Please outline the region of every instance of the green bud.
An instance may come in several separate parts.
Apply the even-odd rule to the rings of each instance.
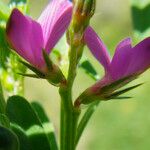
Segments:
[[[82,29],[80,28],[85,29],[89,24],[90,18],[92,17],[95,11],[95,6],[96,0],[77,0],[75,3],[73,15],[73,24],[75,31],[78,31]]]

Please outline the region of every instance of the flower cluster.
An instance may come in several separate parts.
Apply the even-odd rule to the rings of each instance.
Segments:
[[[15,9],[13,10],[7,25],[7,30],[6,32],[8,41],[14,50],[22,57],[32,65],[41,71],[46,73],[46,68],[45,61],[43,58],[42,52],[43,48],[48,55],[61,37],[67,29],[70,23],[72,15],[72,3],[67,0],[52,0],[37,21],[32,20],[31,18],[22,14],[19,10]],[[101,99],[106,99],[116,90],[126,84],[130,81],[134,79],[150,67],[150,39],[149,37],[145,39],[135,46],[133,48],[131,45],[131,40],[132,39],[128,38],[119,43],[117,47],[114,55],[112,61],[106,47],[102,41],[90,26],[85,29],[84,35],[84,41],[91,51],[95,57],[103,66],[105,70],[105,74],[103,78],[95,84],[86,90],[82,95],[88,95],[96,96]],[[105,94],[101,91],[107,86],[117,82],[120,82],[110,90],[105,90]],[[81,98],[80,102],[78,100],[76,104],[81,103],[88,103],[87,100],[82,100],[83,97],[79,97]],[[94,8],[92,5],[92,11]],[[78,14],[79,12],[78,8],[77,10]],[[79,3],[81,7],[82,4]]]

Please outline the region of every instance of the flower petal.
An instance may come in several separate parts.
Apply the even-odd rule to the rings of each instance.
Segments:
[[[106,47],[102,41],[91,27],[88,27],[85,32],[84,37],[84,39],[87,45],[91,51],[92,53],[95,57],[104,67],[106,72],[109,70],[109,66],[111,61],[109,54]]]
[[[134,74],[138,74],[141,73],[150,67],[150,37],[149,37],[145,39],[138,44],[134,47],[133,46],[131,57],[130,63],[128,68],[126,72],[126,75]]]
[[[44,11],[41,15],[38,21],[41,25],[42,27],[44,38],[44,47],[48,53],[49,53],[61,37],[64,33],[68,26],[71,20],[72,12],[72,3],[67,0],[52,0]]]
[[[111,65],[110,69],[111,67],[110,71],[112,79],[115,80],[119,79],[124,76],[126,71],[128,68],[130,62],[131,56],[132,51],[131,40],[130,38],[127,38],[125,39],[119,43],[117,47],[113,58],[110,67]]]
[[[23,15],[18,9],[15,9],[13,10],[8,22],[6,32],[7,38],[9,42],[16,52],[26,60],[30,63],[36,67],[40,67],[42,65],[43,61],[42,55],[43,41],[42,29],[38,23],[32,20],[28,17]]]

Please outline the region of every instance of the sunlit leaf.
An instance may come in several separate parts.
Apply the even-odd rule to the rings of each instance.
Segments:
[[[50,144],[50,145],[52,149],[53,150],[58,150],[58,148],[55,135],[54,128],[53,124],[52,123],[47,116],[44,110],[40,104],[36,102],[34,102],[30,104],[32,105],[32,106],[36,112],[41,122],[46,134],[47,134]]]
[[[32,148],[38,150],[50,150],[50,144],[47,135],[46,135],[41,122],[36,113],[29,103],[23,98],[19,96],[13,96],[8,99],[6,110],[7,115],[9,118],[11,123],[15,124],[24,130],[27,136]]]

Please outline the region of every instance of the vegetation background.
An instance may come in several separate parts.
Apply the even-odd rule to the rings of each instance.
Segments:
[[[132,84],[142,82],[146,83],[144,85],[126,94],[126,95],[134,97],[132,99],[126,100],[117,100],[102,102],[93,116],[89,123],[79,144],[78,149],[83,150],[146,150],[150,150],[150,79],[149,77],[150,71],[148,71]],[[130,2],[129,0],[97,0],[97,5],[96,12],[94,16],[91,21],[91,24],[103,40],[107,46],[112,56],[116,46],[120,40],[130,36],[134,42],[133,32]],[[59,133],[59,107],[60,101],[58,93],[58,89],[54,87],[49,85],[46,81],[39,80],[26,78],[25,85],[25,95],[27,99],[39,101],[46,109],[48,115],[54,123],[56,129],[57,137]],[[81,70],[79,70],[78,73],[74,88],[75,97],[79,95],[83,90],[95,82],[90,78]],[[37,19],[41,12],[44,8],[48,2],[48,0],[30,0],[30,13],[33,18]],[[95,66],[101,77],[103,74],[102,68],[90,53],[86,47],[85,53],[89,58],[94,66]],[[3,0],[1,1],[7,2],[7,0]],[[86,108],[84,105],[82,109]]]

